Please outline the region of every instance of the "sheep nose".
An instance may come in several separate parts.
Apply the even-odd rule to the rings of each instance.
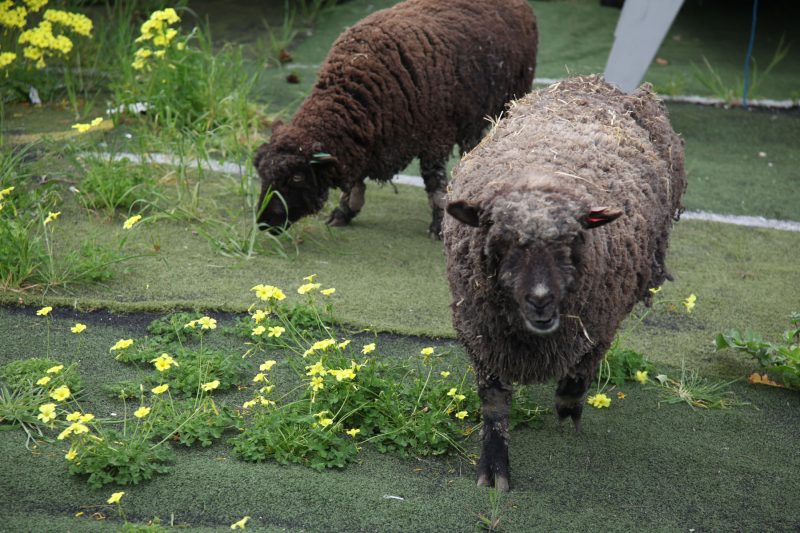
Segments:
[[[547,291],[547,292],[540,291],[536,293],[526,295],[525,301],[538,312],[541,312],[545,310],[555,302],[555,298],[552,292]]]

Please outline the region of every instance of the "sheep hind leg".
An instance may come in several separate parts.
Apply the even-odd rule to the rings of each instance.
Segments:
[[[481,402],[482,425],[481,434],[481,453],[478,465],[478,473],[477,486],[493,486],[498,490],[505,492],[510,489],[510,471],[508,455],[509,439],[508,422],[512,393],[512,385],[507,385],[496,379],[491,379],[478,386],[478,392]]]
[[[365,191],[366,185],[362,182],[357,182],[350,190],[341,192],[339,207],[335,208],[331,213],[327,221],[328,225],[334,227],[346,226],[361,210],[365,202]]]
[[[432,221],[429,227],[429,236],[433,239],[440,240],[444,213],[447,184],[445,165],[445,159],[440,159],[433,162],[425,158],[421,158],[421,172],[432,213]]]

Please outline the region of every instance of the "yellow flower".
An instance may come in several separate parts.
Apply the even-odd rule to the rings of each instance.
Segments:
[[[79,421],[83,423],[87,423],[92,421],[96,417],[92,414],[88,413],[84,414],[83,414],[79,417]]]
[[[328,338],[330,339],[323,339],[325,340],[318,341],[313,344],[310,349],[313,351],[326,351],[330,347],[336,344],[336,340]]]
[[[1,200],[10,194],[10,193],[16,188],[12,186],[5,189],[0,190],[0,200]]]
[[[319,291],[325,296],[330,296],[336,292],[336,289],[334,288],[330,288]]]
[[[161,394],[165,392],[169,389],[169,385],[167,384],[162,384],[158,386],[157,386],[152,389],[151,390],[152,393],[157,395]]]
[[[179,366],[177,362],[167,353],[162,353],[158,358],[151,360],[157,370],[162,372],[169,369],[173,366]]]
[[[431,347],[425,347],[427,348],[423,348],[420,353],[425,356],[428,356],[433,354],[434,353],[434,349]]]
[[[87,326],[81,323],[77,323],[71,328],[71,332],[76,333],[74,334],[79,334],[86,330]]]
[[[45,11],[43,18],[46,21],[62,25],[83,36],[90,36],[93,25],[91,19],[81,14],[74,13],[53,9],[49,9]],[[31,3],[40,4],[39,7],[47,3],[40,0],[34,0],[33,2],[26,1],[29,5]]]
[[[330,418],[320,418],[318,422],[321,427],[326,427],[330,426],[333,422],[334,421]]]
[[[71,448],[70,449],[65,455],[65,459],[69,461],[73,460],[77,457],[77,453],[75,449]]]
[[[45,376],[36,381],[36,385],[43,386],[48,384],[51,380],[52,379],[48,376]]]
[[[363,354],[367,354],[373,352],[376,348],[376,347],[375,343],[371,343],[364,346],[363,347],[361,353]]]
[[[659,293],[662,289],[662,287],[659,287],[655,288],[651,288],[650,287],[649,292],[654,295]]]
[[[268,337],[279,337],[285,332],[285,328],[284,328],[280,326],[275,326],[273,327],[269,327],[269,330]]]
[[[265,386],[260,389],[259,392],[262,394],[267,394],[271,393],[274,389],[274,385],[268,385],[270,386]]]
[[[360,429],[358,428],[353,428],[351,429],[346,431],[345,433],[351,437],[353,438],[357,437],[355,436],[360,433]]]
[[[462,420],[468,416],[468,412],[466,411],[459,411],[459,412],[455,414],[456,418]]]
[[[220,384],[220,380],[214,380],[201,385],[201,389],[206,392],[208,392],[218,388]]]
[[[308,283],[298,287],[297,292],[302,295],[306,294],[312,291],[313,290],[317,289],[322,285],[318,283]]]
[[[328,373],[334,376],[336,380],[341,382],[346,379],[351,380],[355,379],[356,375],[353,368],[348,369],[331,369]]]
[[[151,410],[151,408],[145,406],[141,406],[133,413],[135,417],[140,418],[146,417],[146,416],[150,414]]]
[[[76,123],[71,126],[71,128],[76,130],[80,133],[84,133],[90,129],[92,125],[88,124],[80,123]]]
[[[259,373],[255,375],[252,381],[255,382],[266,382],[266,375],[263,373]]]
[[[254,399],[255,400],[250,400],[246,401],[242,404],[242,408],[246,410],[251,408],[256,405],[257,402],[258,404],[258,401]]]
[[[17,55],[12,52],[0,52],[0,69],[4,68],[10,64],[16,59]]]
[[[258,298],[262,300],[267,301],[273,299],[279,301],[285,299],[285,295],[279,288],[269,285],[265,285],[259,284],[252,288],[251,291],[255,291]]]
[[[275,360],[268,360],[261,364],[259,368],[262,371],[270,371],[273,366],[277,364]]]
[[[28,13],[26,8],[22,6],[14,7],[12,10],[13,2],[8,1],[0,3],[0,26],[5,26],[9,28],[17,28],[21,29],[25,27],[27,15]]]
[[[48,212],[48,216],[45,218],[44,223],[46,225],[51,222],[56,220],[61,214],[61,212]]]
[[[66,385],[62,385],[49,393],[49,396],[53,399],[57,401],[63,401],[70,397],[71,393],[70,389]]]
[[[312,376],[319,375],[324,376],[327,372],[322,363],[322,361],[319,361],[313,365],[304,367],[309,371],[305,375]]]
[[[111,495],[108,499],[106,503],[111,504],[119,503],[121,499],[125,493],[124,491],[119,491],[121,492],[116,492]]]
[[[695,307],[695,303],[697,298],[695,294],[690,294],[683,302],[683,304],[687,311],[687,313],[691,313],[694,307]]]
[[[324,378],[319,376],[311,378],[310,386],[314,392],[324,388]]]
[[[142,219],[141,215],[137,214],[130,217],[123,223],[123,229],[128,230],[129,230],[138,222]]]
[[[259,336],[263,334],[266,330],[267,329],[263,326],[256,326],[252,331],[251,335],[254,336]]]
[[[79,420],[81,416],[82,413],[78,411],[75,411],[66,416],[66,420],[70,422],[75,422]]]
[[[47,374],[59,374],[64,367],[65,366],[60,364],[49,368],[46,371]]]
[[[66,428],[57,436],[57,440],[63,440],[72,434],[80,434],[89,432],[89,428],[85,425],[79,422],[75,422]]]
[[[645,384],[648,380],[648,372],[639,370],[635,372],[635,380],[642,384]]]
[[[40,413],[36,417],[41,420],[45,423],[47,423],[53,420],[57,417],[56,412],[56,405],[53,403],[47,403],[39,406]]]
[[[36,311],[37,316],[46,316],[51,312],[53,308],[50,306],[46,306]]]
[[[440,374],[441,377],[446,378],[450,376],[450,372],[448,371],[441,371]]]
[[[121,339],[113,346],[110,349],[110,351],[114,351],[121,350],[125,349],[131,346],[134,342],[132,339]]]
[[[454,399],[459,402],[464,400],[466,397],[466,396],[462,394],[458,394],[454,396]]]
[[[453,397],[457,394],[457,390],[456,388],[452,388],[448,391],[447,396],[449,396]]]
[[[590,405],[599,409],[610,407],[611,399],[604,394],[598,394],[589,397],[587,401]]]
[[[266,312],[262,310],[257,310],[253,313],[252,317],[255,323],[258,324],[264,320],[265,320],[267,316],[268,316]]]
[[[75,422],[68,427],[68,429],[70,429],[72,433],[77,434],[87,433],[89,432],[89,428],[84,424],[79,422]]]
[[[263,397],[259,397],[258,399],[261,405],[267,407],[271,405],[275,405],[275,402],[273,401]]]
[[[349,345],[351,341],[349,340],[345,340],[337,345],[337,348],[340,350],[344,350]]]
[[[303,280],[308,282],[309,283],[313,283],[314,277],[316,277],[316,274],[312,274],[303,278]]]
[[[217,325],[216,319],[206,316],[205,316],[197,320],[197,322],[201,327],[202,330],[211,330],[216,329]]]
[[[249,516],[245,516],[240,520],[236,522],[230,526],[230,529],[244,529],[246,524],[250,518]]]

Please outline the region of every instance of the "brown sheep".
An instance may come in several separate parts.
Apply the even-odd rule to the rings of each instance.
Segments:
[[[670,229],[682,211],[681,198],[686,186],[682,140],[672,130],[664,107],[647,85],[627,96],[598,77],[577,77],[530,94],[510,104],[508,113],[480,145],[462,159],[452,175],[443,234],[454,326],[472,360],[482,407],[482,451],[478,469],[478,483],[508,490],[510,481],[508,458],[508,417],[513,383],[536,383],[558,379],[555,408],[560,421],[570,417],[579,431],[585,395],[619,325],[637,302],[648,299],[650,289],[670,278],[664,263]]]
[[[487,123],[485,117],[498,115],[507,101],[529,91],[534,73],[537,44],[536,20],[526,0],[409,0],[372,14],[344,32],[333,45],[318,74],[316,85],[288,124],[275,126],[270,142],[260,146],[253,161],[262,181],[260,227],[280,228],[322,209],[331,186],[342,190],[339,206],[327,221],[332,226],[347,225],[364,205],[365,178],[385,183],[418,156],[433,219],[429,229],[432,237],[439,238],[446,186],[445,164],[456,143],[464,153],[479,141]],[[269,191],[280,193],[269,200],[263,205]]]

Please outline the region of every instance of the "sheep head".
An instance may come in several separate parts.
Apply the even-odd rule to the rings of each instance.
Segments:
[[[330,154],[323,152],[320,144],[315,142],[303,142],[295,139],[289,130],[291,126],[278,126],[273,129],[273,135],[270,141],[259,148],[254,159],[254,164],[261,179],[262,186],[259,201],[258,224],[261,229],[267,229],[275,233],[287,228],[294,222],[303,217],[320,211],[327,200],[331,180],[328,175],[337,165],[336,158]]]
[[[485,232],[483,255],[486,275],[493,279],[499,297],[504,299],[508,308],[517,310],[507,318],[513,323],[536,335],[545,336],[553,333],[559,329],[562,303],[574,285],[586,239],[585,231],[605,225],[622,215],[622,210],[609,207],[588,207],[583,201],[555,201],[549,196],[532,198],[528,197],[509,197],[495,197],[487,207],[466,201],[451,201],[445,210],[461,223],[478,228]]]

